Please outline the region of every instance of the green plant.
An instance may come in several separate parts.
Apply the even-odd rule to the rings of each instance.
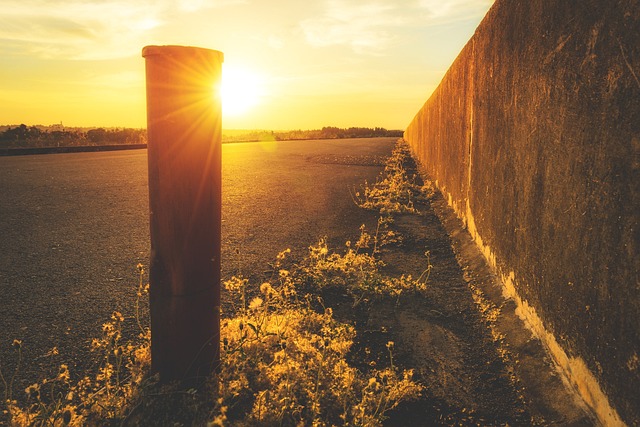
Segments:
[[[319,288],[338,287],[343,289],[353,296],[355,306],[365,298],[388,296],[399,298],[402,293],[408,291],[416,292],[425,290],[428,277],[427,271],[417,280],[413,279],[411,275],[402,275],[398,277],[389,277],[382,274],[380,270],[385,264],[375,256],[383,245],[400,238],[396,234],[385,231],[381,237],[379,233],[382,224],[388,224],[391,218],[382,219],[378,221],[378,227],[376,233],[373,237],[367,233],[364,225],[360,227],[361,234],[356,244],[346,243],[346,250],[342,253],[330,251],[325,238],[320,239],[316,245],[310,246],[308,258],[301,264],[302,278],[306,283]],[[432,268],[429,263],[428,271]]]
[[[42,380],[24,389],[27,396],[26,404],[21,407],[14,399],[6,402],[12,425],[22,426],[73,425],[99,424],[108,420],[120,419],[126,417],[128,409],[138,396],[144,376],[148,370],[150,360],[149,355],[148,336],[144,337],[143,342],[137,345],[121,343],[121,324],[123,319],[120,313],[114,312],[110,321],[103,324],[103,336],[92,343],[92,349],[101,352],[101,363],[95,378],[84,377],[73,385],[70,380],[70,374],[67,365],[61,364],[57,375]]]
[[[335,320],[331,307],[318,312],[312,308],[308,295],[300,299],[296,286],[307,273],[305,269],[293,271],[280,270],[277,280],[260,285],[261,297],[256,297],[234,318],[225,319],[222,324],[223,350],[222,364],[218,379],[218,401],[214,418],[219,425],[228,421],[235,425],[359,425],[374,426],[381,425],[386,413],[401,401],[418,397],[422,387],[411,379],[412,371],[400,371],[394,367],[364,373],[349,365],[346,358],[355,338],[355,329],[350,325]],[[227,289],[240,299],[248,283],[246,279],[235,277],[224,283]],[[315,248],[313,252],[324,252],[322,248]]]
[[[281,252],[273,265],[277,274],[259,286],[260,294],[246,302],[246,288],[251,285],[247,279],[235,276],[223,283],[232,301],[239,301],[232,316],[223,318],[221,324],[221,364],[206,393],[180,389],[177,385],[159,386],[155,377],[149,376],[150,360],[150,331],[144,328],[136,305],[136,320],[141,330],[137,343],[123,342],[121,329],[124,318],[118,311],[103,325],[101,337],[92,341],[92,349],[98,356],[99,365],[94,378],[86,376],[73,384],[67,365],[61,364],[58,374],[27,387],[25,404],[9,399],[7,403],[9,421],[16,426],[134,424],[161,419],[195,420],[193,413],[205,411],[211,425],[312,425],[381,426],[386,413],[404,400],[416,398],[423,387],[412,380],[412,371],[395,368],[392,358],[390,368],[363,372],[350,365],[347,360],[356,332],[353,326],[336,320],[331,308],[314,309],[314,296],[300,294],[299,285],[326,273],[345,284],[363,274],[379,287],[389,285],[393,279],[377,279],[379,262],[372,253],[363,253],[375,240],[362,229],[360,238],[344,255],[330,254],[325,242],[311,247],[307,267],[290,270],[280,268],[289,250]],[[139,266],[138,296],[142,297],[147,290],[142,281],[143,269]],[[376,291],[376,287],[359,287],[362,292]],[[402,278],[393,283],[414,283]]]
[[[8,383],[1,369],[0,370],[0,380],[2,381],[4,388],[4,402],[8,404],[14,400],[12,400],[13,394],[13,387],[15,379],[20,369],[22,362],[22,340],[14,339],[12,343],[12,347],[16,350],[17,354],[17,362],[16,367]],[[4,410],[4,413],[7,414],[9,410]]]
[[[385,168],[379,179],[372,185],[365,182],[361,190],[354,193],[354,201],[361,208],[378,211],[382,214],[401,213],[419,213],[414,204],[419,198],[429,197],[433,192],[433,188],[430,182],[426,182],[423,186],[416,185],[414,176],[410,179],[406,170],[405,165],[411,156],[408,144],[402,140],[398,140],[390,157],[386,160]]]
[[[134,402],[139,399],[145,383],[149,381],[147,375],[150,365],[150,329],[142,327],[138,312],[135,318],[141,329],[137,343],[123,342],[121,330],[124,318],[120,312],[114,312],[109,320],[103,324],[101,337],[92,340],[91,349],[97,356],[98,363],[97,372],[93,378],[86,376],[74,383],[70,379],[70,373],[66,364],[61,364],[56,375],[42,380],[25,388],[26,403],[20,405],[7,394],[6,398],[7,414],[12,425],[21,426],[75,425],[102,424],[110,420],[125,419]],[[148,290],[142,284],[143,268],[138,266],[140,277],[138,298],[142,297]],[[55,348],[49,353],[55,356],[58,352]],[[136,312],[140,305],[136,301]]]

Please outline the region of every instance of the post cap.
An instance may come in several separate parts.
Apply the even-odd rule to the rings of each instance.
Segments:
[[[190,46],[168,45],[150,45],[144,47],[142,50],[142,57],[146,57],[154,55],[158,55],[178,57],[200,55],[210,56],[212,60],[217,60],[222,63],[224,59],[224,55],[222,52],[215,50]]]

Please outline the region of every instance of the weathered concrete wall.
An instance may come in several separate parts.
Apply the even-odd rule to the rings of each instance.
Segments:
[[[497,0],[440,85],[404,132],[416,156],[463,220],[505,284],[505,291],[517,300],[520,314],[548,346],[562,370],[604,424],[637,424],[640,419],[640,259],[638,254],[640,195],[640,6],[639,0]]]

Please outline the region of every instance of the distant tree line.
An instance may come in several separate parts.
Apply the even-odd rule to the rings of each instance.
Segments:
[[[300,130],[278,131],[259,130],[242,132],[243,131],[237,131],[233,133],[226,133],[223,129],[223,142],[258,141],[306,140],[313,139],[333,139],[356,138],[389,137],[402,137],[404,131],[400,130],[390,130],[380,127],[371,128],[357,127],[344,128],[332,127],[323,127],[322,129],[312,130]]]
[[[300,130],[294,131],[274,132],[276,140],[309,139],[332,139],[355,138],[388,137],[401,137],[404,131],[394,130],[390,130],[380,127],[371,128],[357,127],[344,128],[332,127],[323,127],[322,129],[316,130],[308,130],[304,131]]]
[[[66,129],[61,126],[45,127],[21,125],[14,127],[10,126],[0,133],[0,148],[26,148],[31,147],[35,148],[46,147],[73,146],[118,145],[143,144],[147,142],[145,129],[120,128],[108,129],[103,128],[83,129]]]
[[[0,148],[29,148],[81,146],[146,144],[147,140],[147,133],[145,129],[122,128],[65,128],[61,125],[47,126],[29,126],[22,124],[18,126],[0,126]],[[299,140],[385,137],[402,137],[403,131],[399,130],[389,130],[379,127],[372,128],[356,127],[345,128],[331,127],[323,127],[322,129],[310,130],[271,131],[267,130],[232,131],[223,131],[222,142]]]

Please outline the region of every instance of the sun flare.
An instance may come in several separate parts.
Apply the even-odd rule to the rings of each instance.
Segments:
[[[231,117],[245,114],[260,103],[260,99],[263,95],[263,79],[256,73],[248,69],[224,65],[223,67],[221,87],[220,91],[221,97],[223,114]]]

